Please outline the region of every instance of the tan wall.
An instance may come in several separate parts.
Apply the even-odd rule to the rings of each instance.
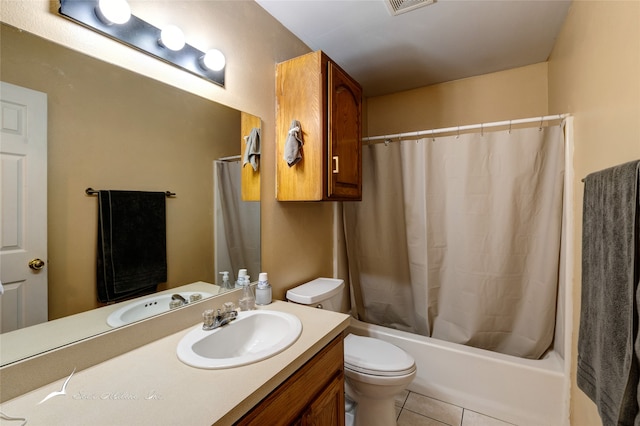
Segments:
[[[580,307],[582,188],[580,179],[592,172],[640,158],[640,1],[586,1],[578,0],[573,3],[562,31],[558,38],[549,61],[549,113],[571,112],[574,116],[575,144],[574,162],[575,174],[575,192],[574,207],[576,216],[573,297],[573,348],[571,402],[571,424],[583,426],[600,425],[601,421],[594,405],[577,386],[575,378]]]
[[[490,122],[547,115],[547,63],[540,63],[529,66],[444,83],[379,97],[367,98],[367,135],[372,136]]]
[[[223,2],[159,2],[131,1],[133,13],[152,21],[145,12],[172,18],[173,23],[189,30],[185,30],[187,40],[197,46],[216,47],[222,50],[227,57],[226,88],[221,88],[140,53],[60,17],[56,12],[57,4],[46,0],[36,0],[24,2],[2,0],[0,20],[74,49],[183,89],[203,97],[261,117],[263,126],[261,173],[262,183],[262,213],[263,269],[269,273],[270,282],[274,288],[274,297],[282,298],[287,287],[322,275],[329,276],[332,272],[332,208],[330,204],[304,203],[276,203],[275,195],[275,63],[306,53],[311,50],[278,23],[253,1]],[[101,182],[86,182],[74,182],[74,192],[89,185],[100,186]],[[74,274],[74,266],[68,266],[66,274]]]

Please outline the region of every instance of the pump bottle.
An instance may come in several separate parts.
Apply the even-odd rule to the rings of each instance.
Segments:
[[[250,282],[250,278],[248,275],[244,277],[244,281],[242,289],[242,294],[239,300],[239,306],[242,311],[246,311],[255,309],[255,297],[252,290]]]
[[[230,289],[232,288],[230,283],[229,280],[229,273],[228,271],[224,271],[219,273],[222,275],[222,289],[226,289],[224,290]]]

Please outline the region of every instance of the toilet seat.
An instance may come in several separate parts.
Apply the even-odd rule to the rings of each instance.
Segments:
[[[375,376],[382,376],[386,377],[399,376],[404,376],[412,373],[416,371],[415,360],[410,355],[400,348],[392,344],[379,339],[351,334],[348,334],[344,340],[344,354],[345,368],[360,373]]]

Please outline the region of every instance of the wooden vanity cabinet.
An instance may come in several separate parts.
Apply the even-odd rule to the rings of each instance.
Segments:
[[[362,91],[360,85],[320,50],[277,64],[276,73],[277,86],[276,137],[276,198],[280,201],[334,201],[362,200]],[[301,162],[289,167],[284,158],[285,143],[293,120],[298,120],[301,125],[303,145]]]
[[[239,426],[251,425],[260,426],[296,425],[301,426],[344,426],[345,422],[344,399],[344,365],[343,338],[341,334],[332,341],[235,424]]]

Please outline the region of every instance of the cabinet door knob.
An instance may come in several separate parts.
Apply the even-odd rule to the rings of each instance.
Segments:
[[[334,168],[332,172],[335,174],[339,173],[339,157],[337,156],[333,156],[334,166]]]
[[[38,258],[31,260],[28,264],[29,268],[30,268],[33,270],[40,270],[44,267],[45,263],[40,259],[36,259]]]

